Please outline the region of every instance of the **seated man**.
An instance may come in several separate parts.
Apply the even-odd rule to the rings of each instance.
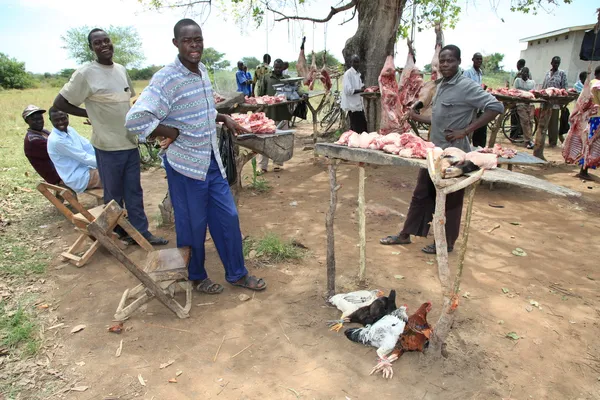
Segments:
[[[24,141],[24,152],[31,165],[42,178],[48,183],[58,185],[62,183],[61,179],[54,166],[48,154],[47,147],[47,143],[50,132],[44,129],[44,120],[43,115],[46,111],[34,105],[29,105],[23,110],[22,117],[29,126]]]
[[[89,141],[85,138],[79,135],[73,128],[68,126],[69,122],[68,114],[51,107],[49,111],[50,121],[54,127],[48,139],[48,153],[60,177],[67,186],[77,193],[81,193],[88,189],[97,188],[102,187],[98,171],[94,149]]]

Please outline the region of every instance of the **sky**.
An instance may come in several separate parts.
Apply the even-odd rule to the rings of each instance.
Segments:
[[[274,22],[272,14],[267,16],[267,23],[257,29],[252,23],[242,27],[224,13],[214,9],[207,18],[197,18],[184,9],[169,10],[161,12],[144,10],[137,0],[0,0],[0,51],[26,63],[27,70],[37,73],[57,72],[64,68],[77,68],[76,64],[62,47],[61,36],[70,28],[81,26],[106,27],[110,25],[133,25],[139,33],[146,58],[142,65],[163,65],[172,61],[177,52],[171,42],[173,25],[181,18],[193,17],[202,25],[206,47],[213,47],[224,53],[233,66],[241,57],[252,56],[260,58],[267,51],[275,58],[281,58],[285,61],[297,60],[302,35],[307,36],[306,51],[326,49],[341,60],[345,41],[354,34],[357,24],[355,20],[340,26],[341,22],[352,16],[349,12],[337,14],[328,24],[314,24],[310,22]],[[523,38],[571,26],[596,23],[597,0],[573,0],[573,4],[551,7],[547,12],[541,11],[537,16],[510,12],[510,0],[465,0],[457,28],[444,30],[445,43],[458,45],[463,51],[463,64],[470,64],[471,55],[476,52],[487,54],[498,52],[505,54],[504,64],[506,70],[514,70],[521,51],[526,45],[518,42]],[[422,67],[430,62],[434,52],[435,36],[433,29],[416,33],[417,66]],[[300,9],[298,13],[323,18],[334,1],[315,1],[305,10]],[[398,43],[395,64],[404,65],[407,51],[405,43]]]

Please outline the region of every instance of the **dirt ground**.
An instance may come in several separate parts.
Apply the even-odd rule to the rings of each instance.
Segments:
[[[49,324],[65,323],[64,327],[44,332],[55,344],[45,350],[51,367],[64,373],[64,387],[89,386],[85,392],[58,393],[55,397],[86,400],[99,399],[374,399],[600,399],[600,308],[598,263],[594,256],[600,254],[598,208],[600,186],[597,181],[584,183],[574,177],[574,167],[515,168],[583,192],[583,200],[575,202],[517,188],[481,186],[476,196],[459,309],[448,343],[449,357],[432,365],[421,353],[407,353],[394,365],[395,375],[390,382],[368,373],[376,361],[375,350],[348,341],[342,333],[329,332],[324,321],[339,317],[338,310],[325,306],[325,215],[329,198],[328,177],[324,163],[312,164],[312,152],[303,152],[298,139],[294,158],[286,164],[283,172],[265,175],[273,189],[264,195],[243,191],[239,206],[243,234],[256,237],[269,231],[301,242],[310,249],[310,255],[299,262],[249,269],[268,281],[268,289],[241,303],[237,296],[244,290],[227,285],[223,294],[216,296],[195,294],[190,319],[179,320],[156,300],[127,320],[122,335],[107,333],[122,292],[138,282],[106,251],[99,251],[87,266],[79,269],[56,258],[51,267],[43,300],[50,304]],[[428,321],[436,323],[442,296],[434,259],[419,250],[433,239],[416,238],[413,245],[390,247],[379,245],[379,238],[398,231],[406,215],[417,172],[415,168],[367,167],[367,272],[370,288],[397,289],[399,304],[407,303],[412,311],[427,300],[435,304]],[[358,264],[356,201],[358,170],[351,164],[341,164],[338,176],[341,185],[336,223],[337,292],[354,290]],[[142,174],[146,209],[154,231],[175,241],[174,229],[156,228],[158,208],[167,188],[163,169]],[[62,243],[53,250],[58,252],[75,238],[71,225],[64,221],[46,229]],[[207,268],[212,279],[225,283],[223,270],[213,244],[207,242]],[[560,148],[547,151],[549,159],[560,161]],[[85,330],[71,335],[71,327],[85,323]],[[144,252],[133,248],[126,250],[139,260]],[[528,254],[520,258],[511,253],[518,246]],[[298,138],[308,133],[308,125],[300,125]],[[521,337],[516,342],[504,336],[513,331]],[[225,335],[225,340],[215,362],[213,358]],[[171,359],[175,362],[162,370],[158,367]],[[122,339],[122,356],[114,356]],[[167,382],[179,372],[176,383]]]

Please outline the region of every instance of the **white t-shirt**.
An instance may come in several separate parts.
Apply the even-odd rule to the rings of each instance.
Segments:
[[[363,110],[363,100],[360,94],[354,94],[354,90],[359,90],[364,86],[360,76],[360,73],[352,67],[344,73],[343,80],[343,89],[341,95],[341,106],[342,110],[347,111],[355,112]]]
[[[93,131],[91,142],[95,148],[106,151],[129,150],[137,147],[137,135],[129,133],[125,127],[125,117],[130,108],[130,100],[135,94],[133,86],[125,68],[121,64],[114,63],[109,66],[93,61],[81,67],[74,72],[69,82],[61,89],[60,93],[71,105],[78,106],[84,103],[90,120],[92,124]]]

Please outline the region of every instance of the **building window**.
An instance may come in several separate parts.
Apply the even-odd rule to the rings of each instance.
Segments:
[[[565,36],[565,40],[568,40],[569,36],[568,34],[566,35]]]
[[[541,41],[538,40],[538,44],[537,42],[538,45],[541,44]]]
[[[533,40],[532,42],[529,42],[530,47],[531,46],[535,45],[534,44]]]
[[[546,39],[546,43],[549,43],[549,39]]]
[[[558,41],[558,37],[555,37],[555,42]]]

